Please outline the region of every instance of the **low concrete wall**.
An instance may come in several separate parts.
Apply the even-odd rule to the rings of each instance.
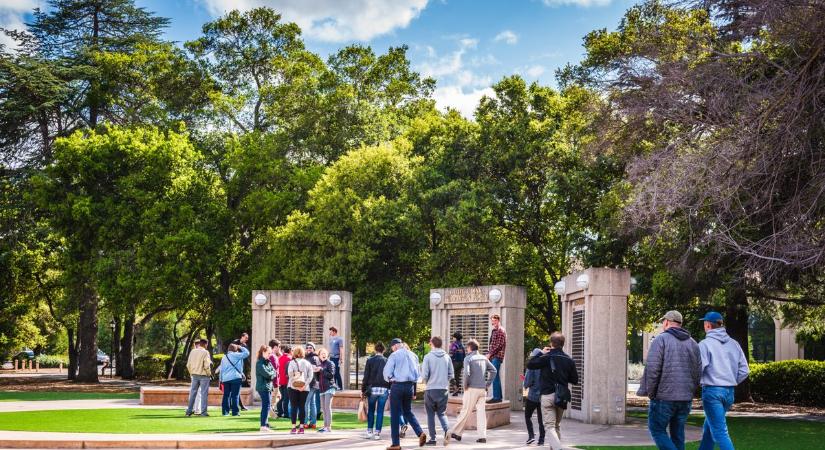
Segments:
[[[185,387],[142,386],[140,392],[140,404],[147,405],[188,406],[189,388]],[[208,403],[209,406],[221,406],[223,393],[216,387],[210,387]],[[252,389],[248,388],[241,388],[241,397],[244,405],[252,405]]]
[[[500,403],[488,404],[484,405],[487,418],[487,429],[491,429],[510,424],[510,402],[505,400]],[[449,397],[446,414],[454,418],[459,415],[463,403],[461,397]],[[477,412],[474,406],[467,421],[466,430],[475,430],[477,421]]]

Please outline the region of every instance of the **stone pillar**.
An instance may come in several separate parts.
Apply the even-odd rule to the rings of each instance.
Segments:
[[[566,338],[565,351],[576,361],[580,384],[572,387],[573,400],[566,411],[566,416],[591,424],[624,424],[627,389],[627,301],[630,291],[630,274],[628,270],[620,269],[590,268],[583,271],[574,273],[564,278],[562,287],[562,331]]]
[[[803,348],[796,341],[796,329],[783,327],[781,319],[774,318],[775,328],[775,361],[781,361],[795,359],[804,359],[804,354]]]
[[[432,335],[443,337],[445,350],[448,350],[452,335],[456,330],[462,333],[464,343],[473,338],[479,341],[481,352],[487,351],[491,330],[490,315],[496,313],[501,316],[501,325],[506,333],[505,359],[501,367],[501,379],[503,400],[510,402],[511,410],[522,410],[522,383],[520,378],[524,370],[524,329],[526,298],[525,287],[508,285],[472,287],[431,289],[430,294],[430,305],[432,312]]]
[[[289,346],[303,345],[308,341],[329,349],[329,327],[334,326],[343,339],[341,376],[346,385],[349,380],[349,366],[351,355],[351,327],[352,293],[344,291],[263,290],[252,291],[252,331],[250,348],[252,361],[252,371],[251,384],[254,392],[255,384],[255,354],[260,346],[268,344],[269,340],[274,338]]]

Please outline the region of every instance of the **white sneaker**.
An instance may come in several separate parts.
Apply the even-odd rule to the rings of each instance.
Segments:
[[[368,439],[373,439],[373,431],[371,430],[369,430],[365,433],[364,438],[370,440]]]
[[[269,432],[272,430],[269,427],[263,426],[261,427],[260,428],[260,432]]]
[[[380,433],[374,433],[373,437],[371,438],[374,440],[380,440]]]

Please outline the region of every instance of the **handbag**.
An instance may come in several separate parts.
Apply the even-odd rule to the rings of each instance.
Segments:
[[[290,383],[294,388],[298,390],[302,390],[306,385],[306,379],[303,372],[300,369],[299,364],[295,363],[297,370],[290,373]]]
[[[567,409],[568,402],[571,401],[572,397],[571,393],[566,383],[564,384],[554,382],[555,387],[554,392],[554,405],[562,409]],[[555,377],[556,369],[555,364],[552,357],[550,357],[551,369]]]
[[[365,422],[367,419],[367,414],[365,401],[362,398],[359,402],[357,409],[357,413],[358,419],[361,422]]]

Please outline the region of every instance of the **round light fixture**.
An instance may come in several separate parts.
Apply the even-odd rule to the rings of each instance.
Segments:
[[[630,280],[630,290],[633,291],[631,292],[636,291],[638,285],[638,281],[635,277],[631,277]]]
[[[440,304],[442,300],[442,297],[440,293],[434,292],[435,293],[431,293],[429,299],[432,306],[436,306]]]
[[[576,284],[579,288],[584,289],[588,288],[589,282],[589,277],[587,274],[583,274],[578,276],[576,280]]]
[[[266,304],[267,302],[267,297],[263,294],[258,293],[254,298],[254,301],[257,306],[262,306]]]
[[[336,306],[340,305],[342,301],[342,297],[338,294],[332,294],[329,298],[329,302],[332,306]]]
[[[502,293],[499,289],[495,288],[494,288],[489,291],[488,295],[488,299],[493,302],[496,303],[500,301],[502,297]]]
[[[566,284],[563,280],[556,283],[555,282],[554,288],[555,292],[560,296],[565,294],[566,292]]]

